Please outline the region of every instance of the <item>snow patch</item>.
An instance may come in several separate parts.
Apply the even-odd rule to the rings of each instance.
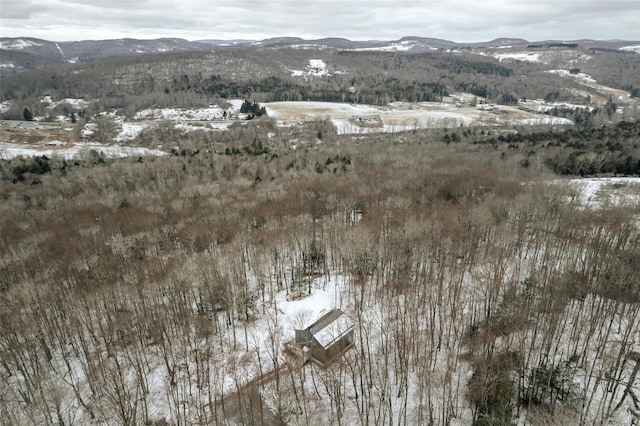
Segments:
[[[554,70],[550,70],[546,72],[548,72],[562,77],[569,77],[577,79],[586,82],[592,83],[596,83],[596,80],[589,75],[584,73],[571,73],[570,71],[561,69]]]
[[[121,123],[121,129],[120,133],[116,136],[115,140],[118,142],[135,139],[143,130],[149,127],[147,124],[143,124],[126,122]]]
[[[520,119],[509,120],[509,123],[516,125],[572,125],[575,123],[571,120],[563,117],[546,116],[544,117],[524,118]]]
[[[38,149],[34,147],[26,147],[22,145],[0,142],[0,159],[9,160],[20,156],[25,157],[37,157],[41,156],[54,157],[60,157],[68,160],[86,155],[92,150],[111,158],[120,158],[132,156],[163,156],[168,154],[164,151],[139,147],[134,147],[111,145],[103,145],[95,143],[79,143],[69,148],[57,149]],[[52,141],[53,145],[58,147],[57,141]]]
[[[310,59],[307,66],[305,71],[299,70],[290,70],[292,77],[315,77],[332,76],[329,72],[327,64],[321,59]]]
[[[533,63],[541,62],[540,58],[541,54],[540,53],[526,52],[522,52],[518,53],[495,53],[490,55],[502,62],[504,60],[512,60],[526,62],[535,62]]]
[[[0,103],[0,113],[4,113],[8,111],[11,107],[12,101],[4,101]]]
[[[560,109],[583,110],[587,110],[591,112],[594,108],[590,106],[586,105],[575,104],[563,102],[548,102],[541,99],[535,100],[528,100],[519,102],[519,106],[525,109],[541,113],[547,112],[552,110],[556,108]]]
[[[222,120],[225,116],[225,111],[227,116],[238,111],[243,101],[234,100],[230,102],[232,106],[228,109],[224,109],[217,105],[211,105],[206,108],[191,109],[177,108],[165,108],[147,109],[140,111],[135,114],[134,119],[141,120],[159,120],[182,121],[203,121]]]
[[[284,126],[321,118],[329,119],[335,127],[338,134],[392,133],[431,128],[454,128],[462,126],[493,124],[520,124],[525,125],[552,124],[556,125],[573,124],[572,120],[544,115],[539,115],[509,107],[493,105],[485,111],[480,108],[462,107],[444,103],[407,103],[397,102],[384,106],[358,105],[343,103],[315,102],[275,102],[264,104],[269,116],[275,118],[280,126]]]
[[[578,191],[576,198],[580,203],[594,207],[601,207],[605,205],[626,205],[635,206],[640,205],[640,178],[636,177],[612,177],[608,178],[580,178],[556,181],[560,183],[565,182]]]
[[[417,44],[417,42],[412,40],[403,40],[405,41],[395,42],[388,45],[384,46],[365,48],[361,48],[353,49],[353,51],[390,51],[394,52],[403,51],[409,51],[414,48]],[[423,46],[431,50],[438,50],[436,48],[426,45]]]
[[[636,53],[640,53],[640,45],[628,45],[630,46],[626,46],[619,48],[619,50],[624,51],[632,52]]]
[[[87,101],[81,98],[65,98],[58,101],[54,101],[52,96],[47,95],[41,97],[40,100],[41,103],[49,104],[48,108],[52,109],[61,104],[67,104],[71,106],[75,109],[78,110],[86,108],[90,105],[92,101]]]
[[[21,50],[33,46],[43,46],[30,40],[18,39],[14,39],[16,40],[12,40],[0,42],[0,48],[8,50]]]
[[[56,46],[59,52],[64,59],[65,55],[62,50],[58,43],[55,43]]]

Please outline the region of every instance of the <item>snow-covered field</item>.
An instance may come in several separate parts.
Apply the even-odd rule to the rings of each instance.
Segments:
[[[522,108],[524,108],[535,112],[542,113],[550,111],[556,108],[559,109],[572,109],[570,110],[584,109],[590,111],[594,110],[592,106],[585,105],[575,104],[564,102],[548,102],[541,99],[531,100],[521,101],[518,105]]]
[[[340,134],[359,134],[380,132],[389,133],[429,128],[453,128],[462,126],[505,125],[557,125],[574,124],[571,120],[526,112],[507,106],[494,106],[490,108],[474,107],[458,107],[454,105],[442,103],[407,103],[397,102],[384,107],[367,105],[359,105],[343,103],[313,102],[275,102],[265,104],[269,116],[274,118],[282,125],[286,125],[319,119],[330,119]]]
[[[134,120],[166,120],[179,122],[190,121],[205,121],[222,120],[227,115],[237,113],[243,101],[233,100],[229,102],[233,105],[229,108],[225,109],[217,105],[212,105],[206,108],[193,108],[189,109],[183,108],[165,108],[147,109],[137,112],[134,117]]]
[[[519,52],[517,53],[495,53],[490,56],[492,56],[500,61],[507,60],[512,60],[528,62],[540,62],[541,53],[523,52]]]
[[[605,86],[597,83],[597,81],[587,74],[579,72],[577,73],[571,73],[570,71],[562,69],[555,69],[546,71],[564,78],[570,78],[592,89],[594,89],[602,96],[602,100],[606,101],[609,97],[613,97],[614,100],[626,100],[630,98],[630,92]]]
[[[396,52],[405,51],[409,51],[414,48],[417,42],[413,40],[404,40],[384,46],[379,47],[361,48],[351,49],[354,51],[389,51]],[[429,47],[432,50],[437,50],[437,48]]]
[[[580,178],[557,181],[561,183],[565,182],[577,191],[576,198],[582,204],[594,207],[598,207],[610,205],[640,206],[640,178],[634,177],[610,177],[606,178]]]
[[[0,158],[5,159],[12,159],[19,156],[28,157],[40,156],[57,157],[68,159],[83,157],[93,150],[110,158],[125,157],[140,155],[146,155],[159,156],[166,155],[166,152],[159,150],[140,147],[133,147],[114,145],[105,145],[94,143],[79,143],[69,146],[59,141],[52,141],[47,143],[45,147],[40,148],[36,147],[26,147],[23,145],[0,142]],[[59,148],[49,148],[51,147],[61,147]]]
[[[640,53],[640,45],[628,45],[630,46],[625,46],[620,48],[619,50],[632,52],[639,53]]]
[[[74,108],[74,109],[79,110],[83,109],[89,106],[92,101],[88,101],[84,99],[80,98],[64,98],[56,101],[50,96],[43,96],[40,100],[41,103],[49,104],[48,108],[52,109],[61,104],[68,104]]]
[[[118,142],[135,139],[143,130],[150,126],[147,124],[135,123],[127,122],[123,122],[119,124],[121,125],[121,130],[115,139]]]

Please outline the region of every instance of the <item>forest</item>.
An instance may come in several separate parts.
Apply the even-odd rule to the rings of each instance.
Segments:
[[[185,52],[110,59],[83,64],[69,64],[16,74],[5,77],[0,92],[0,101],[13,100],[12,109],[1,114],[3,119],[21,119],[23,110],[27,106],[36,116],[44,110],[37,97],[47,94],[56,99],[73,98],[96,99],[87,112],[93,114],[117,107],[130,117],[138,110],[153,107],[190,107],[205,106],[217,99],[239,98],[260,102],[283,101],[327,101],[383,105],[395,101],[418,102],[439,100],[448,93],[467,92],[486,98],[488,102],[515,103],[520,99],[542,99],[551,95],[557,100],[585,103],[585,95],[575,92],[581,85],[548,73],[549,66],[562,65],[561,59],[553,59],[548,63],[498,62],[494,58],[467,51],[414,53],[334,51],[310,52],[296,49],[224,49],[207,52]],[[590,74],[602,84],[631,91],[640,85],[635,72],[640,66],[640,55],[624,55],[619,53],[571,50],[572,66]],[[311,54],[323,57],[331,72],[327,78],[303,78],[292,76],[291,70],[303,68]],[[563,58],[563,51],[553,52]]]
[[[258,118],[234,132],[185,136],[179,149],[171,156],[111,159],[95,154],[73,161],[37,158],[26,168],[19,159],[2,162],[1,212],[2,280],[0,405],[5,424],[212,424],[230,416],[218,402],[227,393],[241,393],[248,380],[286,361],[283,344],[292,337],[293,319],[276,313],[283,299],[297,301],[334,287],[336,301],[355,321],[356,346],[326,371],[312,366],[292,367],[261,390],[262,399],[284,424],[452,424],[510,424],[521,417],[533,424],[600,424],[638,416],[638,330],[640,307],[638,205],[604,205],[595,209],[580,203],[572,187],[556,182],[542,160],[523,167],[527,152],[486,144],[463,142],[445,144],[429,132],[370,136],[355,143],[324,130],[326,141],[292,150],[285,147],[289,138],[313,140],[323,123],[277,133],[266,150],[256,145],[275,129],[268,119]]]

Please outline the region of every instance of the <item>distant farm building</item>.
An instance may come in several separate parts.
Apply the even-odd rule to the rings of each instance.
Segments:
[[[357,115],[352,117],[354,121],[355,121],[359,124],[366,126],[381,126],[382,124],[382,120],[380,116],[378,115]]]
[[[354,328],[352,323],[342,310],[338,309],[334,309],[326,313],[316,321],[304,329],[300,330],[295,330],[295,341],[298,346],[306,346],[308,349],[307,357],[321,366],[326,366],[330,364],[337,358],[353,347],[353,340]]]

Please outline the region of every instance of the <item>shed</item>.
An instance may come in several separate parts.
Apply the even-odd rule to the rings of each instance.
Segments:
[[[354,328],[353,324],[341,309],[334,309],[327,312],[314,322],[307,327],[301,330],[295,330],[295,342],[300,346],[307,346],[309,349],[308,355],[310,359],[322,366],[326,366],[347,351],[353,346],[353,336]]]

